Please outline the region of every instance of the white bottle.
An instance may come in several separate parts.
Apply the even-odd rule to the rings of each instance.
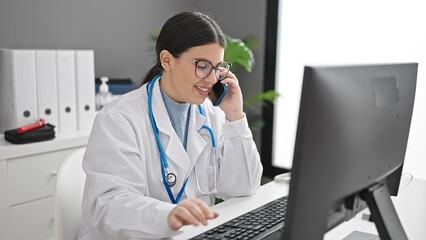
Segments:
[[[100,79],[102,83],[101,84],[99,88],[99,92],[96,95],[96,110],[99,111],[104,106],[108,103],[112,101],[113,99],[114,98],[112,93],[110,92],[109,91],[109,86],[105,83],[109,81],[108,77],[101,77]]]

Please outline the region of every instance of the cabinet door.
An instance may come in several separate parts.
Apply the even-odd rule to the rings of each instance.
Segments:
[[[41,199],[27,203],[16,205],[10,208],[11,226],[11,234],[13,240],[46,239],[54,239],[53,209],[54,200],[52,196],[47,198]]]
[[[56,151],[13,159],[9,159],[7,163],[8,171],[9,185],[8,189],[9,195],[9,205],[13,205],[54,195],[54,189],[56,177],[56,174],[61,164],[66,157],[77,148],[72,148],[70,149]]]

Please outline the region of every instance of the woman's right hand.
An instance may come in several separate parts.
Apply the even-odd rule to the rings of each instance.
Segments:
[[[176,207],[172,209],[167,218],[168,224],[171,229],[175,231],[179,229],[183,226],[193,224],[191,225],[198,226],[200,222],[204,225],[207,225],[207,220],[216,218],[218,215],[218,213],[211,211],[207,205],[202,201],[198,199],[190,198],[189,199],[185,199],[179,202]]]

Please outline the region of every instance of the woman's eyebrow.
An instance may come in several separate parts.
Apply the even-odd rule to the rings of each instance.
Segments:
[[[202,60],[207,61],[213,65],[213,66],[217,66],[224,63],[224,61],[221,61],[216,64],[213,64],[210,60],[200,57],[202,58],[193,58],[197,60]]]

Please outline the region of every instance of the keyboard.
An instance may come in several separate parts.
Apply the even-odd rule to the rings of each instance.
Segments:
[[[216,239],[220,240],[233,239],[262,239],[277,231],[281,231],[284,226],[284,219],[286,214],[287,196],[285,196],[270,202],[251,211],[237,217],[216,227],[196,236],[190,239],[198,240],[203,239]]]

